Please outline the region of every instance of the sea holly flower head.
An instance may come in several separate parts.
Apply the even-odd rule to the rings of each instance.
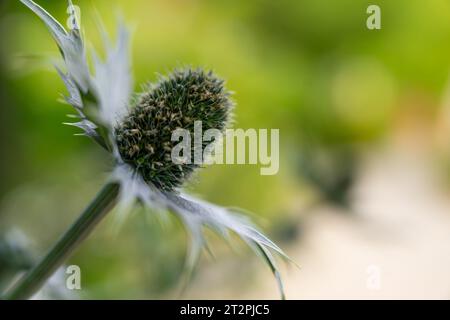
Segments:
[[[181,187],[200,163],[174,163],[170,156],[174,143],[171,138],[172,132],[177,129],[193,130],[195,121],[201,121],[204,129],[224,130],[229,123],[233,106],[223,81],[211,72],[188,68],[175,70],[169,76],[160,78],[158,83],[148,85],[144,91],[136,96],[132,94],[133,83],[129,58],[129,33],[123,24],[119,25],[116,44],[112,45],[105,35],[105,61],[100,60],[93,52],[93,72],[91,73],[83,40],[77,19],[72,19],[70,29],[66,29],[44,9],[31,0],[20,0],[46,24],[62,54],[65,70],[57,69],[69,93],[64,99],[76,110],[77,122],[67,123],[83,130],[83,134],[90,137],[111,153],[115,164],[109,180],[120,185],[119,206],[124,209],[138,202],[151,209],[161,209],[177,214],[190,233],[191,239],[187,261],[187,271],[192,270],[205,243],[203,228],[207,227],[228,239],[230,232],[236,234],[267,262],[278,282],[280,290],[283,296],[282,282],[275,260],[274,254],[288,259],[281,249],[254,226],[248,218],[237,212],[196,199],[182,192]],[[72,1],[68,6],[73,9]],[[202,144],[202,152],[206,144]]]
[[[115,135],[120,155],[123,161],[133,167],[142,177],[147,182],[152,183],[160,190],[172,191],[183,183],[199,165],[191,161],[184,163],[173,163],[172,158],[172,149],[179,142],[172,139],[173,132],[179,129],[184,129],[190,132],[194,133],[194,122],[201,121],[204,130],[213,129],[223,130],[227,125],[233,104],[229,98],[229,92],[224,88],[223,81],[218,78],[211,72],[205,72],[201,69],[193,69],[187,68],[183,70],[176,70],[167,77],[162,77],[156,85],[149,85],[146,91],[140,95],[136,104],[117,126],[115,130]],[[194,158],[195,148],[190,149],[190,159]],[[208,143],[203,142],[201,150],[202,154]]]

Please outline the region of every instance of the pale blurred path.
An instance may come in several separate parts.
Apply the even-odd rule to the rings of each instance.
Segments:
[[[354,210],[357,215],[356,219],[349,215],[333,213],[332,209],[322,208],[311,215],[304,229],[306,233],[302,244],[293,247],[291,253],[303,268],[298,272],[291,271],[286,279],[288,296],[292,298],[413,298],[450,298],[450,197],[444,193],[435,174],[430,153],[423,135],[409,135],[413,131],[407,130],[406,134],[397,135],[391,147],[371,153],[360,170],[361,173],[354,191]],[[380,275],[379,288],[371,282],[378,271]]]
[[[450,298],[450,205],[449,198],[439,192],[425,159],[414,152],[404,152],[397,148],[374,156],[363,170],[363,174],[355,192],[355,210],[359,218],[355,219],[350,216],[335,214],[331,209],[323,208],[312,214],[305,228],[306,233],[302,244],[292,249],[291,254],[303,265],[300,272],[290,272],[286,279],[288,296],[292,298],[428,298]],[[378,269],[380,273],[379,289],[371,285],[371,278]]]
[[[293,268],[283,269],[287,297],[292,299],[339,298],[373,299],[384,298],[390,299],[405,298],[409,299],[424,298],[450,299],[450,196],[443,192],[434,174],[427,151],[421,148],[417,140],[410,144],[401,139],[393,145],[368,155],[363,164],[353,195],[354,213],[337,212],[335,208],[322,206],[307,214],[302,225],[302,237],[286,249],[290,256],[302,266],[300,270]],[[273,279],[265,269],[257,267],[258,276],[247,285],[233,285],[233,289],[224,289],[221,281],[217,280],[217,263],[207,269],[211,271],[203,274],[203,268],[193,285],[195,289],[190,292],[206,293],[195,298],[278,299]],[[244,270],[252,266],[240,267],[225,265],[222,270],[230,277],[230,268]],[[238,290],[244,286],[247,290]]]

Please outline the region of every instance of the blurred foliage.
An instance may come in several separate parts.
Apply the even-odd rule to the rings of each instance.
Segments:
[[[25,270],[32,267],[34,258],[29,250],[29,244],[25,236],[15,229],[6,233],[5,233],[0,236],[0,292],[2,292],[10,285],[12,280],[16,276],[18,272]]]
[[[242,207],[270,220],[264,226],[280,226],[289,214],[290,203],[301,193],[317,193],[333,203],[345,204],[354,179],[361,150],[382,141],[389,134],[398,114],[409,113],[403,101],[414,91],[426,96],[428,114],[435,115],[447,80],[450,61],[450,3],[444,0],[420,1],[414,0],[378,1],[382,14],[382,30],[371,31],[366,28],[366,8],[372,2],[360,0],[274,1],[163,0],[95,1],[79,0],[83,27],[92,47],[98,48],[102,46],[95,22],[97,14],[101,16],[108,30],[113,31],[118,11],[134,26],[132,54],[137,91],[142,83],[155,80],[157,74],[185,64],[210,68],[226,79],[237,103],[235,128],[279,128],[281,141],[280,172],[274,176],[260,176],[258,166],[215,166],[207,168],[198,175],[190,189],[216,203]],[[57,102],[58,93],[64,93],[63,86],[52,66],[57,56],[56,48],[43,24],[16,1],[0,1],[0,30],[2,37],[0,54],[0,233],[17,225],[34,239],[39,252],[43,252],[79,213],[101,185],[110,164],[106,154],[85,138],[72,136],[76,129],[61,125],[70,108]],[[174,297],[174,289],[180,280],[185,248],[185,235],[176,221],[163,228],[149,213],[135,212],[117,235],[111,232],[113,216],[107,219],[71,260],[83,270],[83,297],[107,298]],[[40,4],[62,21],[66,20],[66,1],[40,0]]]

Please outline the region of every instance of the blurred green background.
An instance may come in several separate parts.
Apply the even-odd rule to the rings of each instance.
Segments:
[[[257,165],[215,165],[202,170],[189,187],[190,191],[218,204],[244,208],[255,213],[254,219],[302,265],[315,258],[306,253],[297,255],[297,249],[308,244],[309,219],[322,205],[354,222],[364,213],[355,209],[355,201],[364,202],[352,193],[365,173],[366,163],[391,146],[396,151],[405,149],[406,159],[418,159],[417,152],[426,156],[426,172],[439,177],[433,185],[446,203],[449,199],[450,155],[450,113],[446,98],[450,66],[450,2],[443,0],[422,1],[400,0],[394,1],[328,0],[300,1],[172,0],[80,1],[82,26],[90,47],[101,48],[100,37],[95,24],[96,14],[101,16],[109,32],[113,34],[118,12],[133,26],[132,57],[136,87],[184,64],[210,68],[227,80],[227,87],[235,92],[237,128],[280,128],[280,172],[273,176],[261,176]],[[72,110],[56,100],[65,90],[52,65],[58,58],[57,49],[44,25],[18,1],[5,0],[0,2],[0,159],[0,234],[17,227],[27,236],[36,255],[42,255],[92,198],[105,180],[112,161],[88,138],[72,136],[78,130],[61,124]],[[108,217],[67,263],[81,266],[83,291],[77,292],[81,298],[178,298],[187,241],[185,233],[176,218],[163,224],[150,214],[136,210],[118,233],[114,232],[112,216]],[[237,245],[237,254],[220,240],[211,236],[214,259],[204,254],[190,287],[181,298],[209,298],[216,297],[279,298],[269,270],[241,245]],[[65,1],[39,0],[40,4],[62,22],[67,20]],[[288,279],[303,270],[286,269],[288,298],[300,297],[309,287]],[[366,9],[370,3],[381,7],[381,30],[368,30]],[[269,283],[263,295],[256,290],[263,280]],[[450,298],[450,284],[446,278],[447,289],[441,294]],[[448,255],[450,244],[448,237],[443,240]],[[382,176],[388,185],[394,177]],[[316,296],[331,294],[324,289]],[[445,219],[445,230],[450,231]]]

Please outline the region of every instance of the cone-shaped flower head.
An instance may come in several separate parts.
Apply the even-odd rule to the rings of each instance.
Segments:
[[[200,69],[187,69],[183,70],[175,70],[168,78],[161,78],[157,84],[149,87],[147,91],[140,95],[136,105],[116,128],[115,133],[118,149],[123,161],[137,170],[146,182],[152,183],[160,190],[171,191],[183,183],[199,165],[193,161],[182,163],[173,163],[172,158],[172,149],[180,141],[172,139],[172,133],[178,129],[186,129],[192,136],[190,141],[194,141],[194,123],[200,121],[202,125],[202,130],[214,129],[223,130],[227,125],[233,105],[229,98],[229,92],[224,88],[223,81],[215,76],[212,72],[205,72]],[[192,144],[190,159],[194,159],[194,152],[203,152],[208,143],[202,141],[202,150],[195,150],[194,144]]]
[[[128,54],[129,37],[126,27],[119,25],[116,46],[106,43],[106,58],[103,62],[94,55],[94,74],[89,70],[84,44],[78,23],[67,30],[50,14],[32,0],[20,0],[45,22],[57,44],[64,59],[65,72],[58,69],[69,93],[65,100],[76,109],[78,121],[68,124],[81,128],[85,134],[111,153],[115,164],[110,180],[120,185],[119,207],[125,207],[138,201],[150,209],[166,209],[176,214],[183,222],[192,237],[186,264],[187,269],[192,270],[206,241],[203,235],[203,228],[208,227],[228,239],[230,232],[237,234],[268,264],[276,278],[282,295],[283,287],[274,254],[288,259],[284,252],[245,217],[238,212],[200,200],[175,189],[180,186],[201,163],[194,160],[180,163],[173,161],[170,153],[179,141],[172,141],[172,133],[177,129],[185,129],[190,136],[195,134],[195,123],[201,120],[202,130],[214,129],[223,130],[230,119],[233,105],[222,81],[212,73],[196,69],[176,70],[169,76],[150,86],[132,104],[131,93],[133,85]],[[191,142],[190,152],[191,160],[197,152],[204,151],[206,144],[202,141],[201,150],[196,150],[196,144]]]

